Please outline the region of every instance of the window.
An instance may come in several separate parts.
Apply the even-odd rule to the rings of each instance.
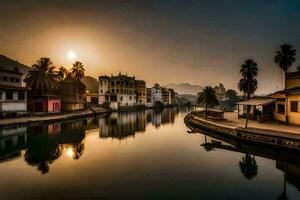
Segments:
[[[285,105],[283,104],[278,104],[277,107],[277,112],[280,114],[285,114]]]
[[[13,93],[11,92],[6,92],[6,100],[12,100],[13,98]]]
[[[121,96],[120,99],[120,101],[123,101],[123,96]]]
[[[130,101],[132,98],[132,96],[129,96]]]
[[[298,112],[298,101],[291,101],[291,109],[290,107],[291,111],[292,112]]]
[[[2,100],[2,91],[0,89],[0,100]]]
[[[116,92],[115,91],[115,89],[112,89],[112,93]]]
[[[10,77],[10,82],[14,82],[14,77]]]
[[[100,93],[103,93],[103,90],[101,90]]]
[[[3,81],[8,81],[8,77],[7,76],[3,76]]]
[[[18,83],[20,82],[20,79],[19,78],[15,78],[15,82]]]
[[[24,100],[25,98],[24,92],[23,91],[19,91],[21,92],[18,92],[18,100]]]

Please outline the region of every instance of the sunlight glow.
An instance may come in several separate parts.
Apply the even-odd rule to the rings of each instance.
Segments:
[[[70,50],[67,55],[68,59],[73,61],[74,60],[75,60],[77,56],[75,52],[71,50]]]
[[[67,148],[66,154],[68,155],[66,156],[73,157],[74,156],[74,152],[72,148],[68,147],[70,148]]]

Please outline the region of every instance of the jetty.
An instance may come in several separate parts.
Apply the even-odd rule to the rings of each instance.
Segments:
[[[248,141],[253,142],[285,148],[294,149],[300,150],[300,127],[280,124],[262,124],[255,121],[250,121],[250,127],[246,128],[242,126],[243,124],[241,119],[234,120],[230,120],[235,113],[225,113],[224,119],[206,119],[198,115],[196,110],[188,114],[185,118],[185,124],[192,130],[189,132],[195,132],[194,128],[198,128],[215,132],[223,135],[229,137],[237,138],[244,141]]]

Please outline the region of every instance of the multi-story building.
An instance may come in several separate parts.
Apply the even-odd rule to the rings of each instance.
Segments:
[[[146,97],[146,82],[143,80],[135,80],[135,89],[136,99],[136,103],[139,105],[145,105],[147,100]]]
[[[110,76],[112,77],[104,76],[100,76],[99,79],[99,104],[103,105],[104,104],[109,104],[109,107],[114,110],[117,110],[123,107],[132,106],[136,105],[135,82],[135,77],[131,77],[126,75],[122,75],[120,74],[117,76]]]
[[[172,90],[170,87],[169,91],[171,94],[170,93],[171,97],[171,105],[176,105],[177,104],[176,93],[173,88]]]
[[[154,87],[151,88],[151,101],[154,105],[156,102],[162,102],[162,90],[159,84],[156,83],[154,86]]]
[[[85,107],[85,102],[84,95],[86,91],[86,87],[81,81],[74,78],[70,76],[68,76],[62,81],[61,82],[61,104],[62,110],[66,111],[70,111],[83,110]]]
[[[4,68],[0,68],[0,115],[4,115],[16,113],[25,113],[27,110],[27,88],[22,86],[22,74],[17,67],[13,70],[12,70]]]
[[[215,86],[215,87],[214,89],[218,100],[220,100],[224,101],[226,98],[226,90],[223,84],[221,83],[220,82],[219,86]]]
[[[170,105],[171,103],[171,93],[168,88],[162,88],[162,102],[166,105]]]

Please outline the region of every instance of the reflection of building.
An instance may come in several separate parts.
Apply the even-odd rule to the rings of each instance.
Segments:
[[[24,156],[27,163],[33,166],[37,166],[38,170],[43,174],[48,173],[50,166],[48,165],[58,159],[61,155],[64,148],[66,148],[68,155],[73,157],[75,159],[79,159],[82,154],[84,149],[84,145],[82,142],[85,136],[86,124],[86,120],[77,120],[73,121],[69,121],[62,123],[58,123],[28,127],[28,134],[27,140],[28,142],[27,149]]]
[[[140,105],[145,105],[146,103],[146,82],[142,80],[135,80],[135,89],[136,99],[136,103]]]
[[[4,115],[12,113],[25,113],[27,110],[27,105],[26,103],[27,99],[27,95],[26,88],[22,86],[22,74],[17,67],[15,70],[10,70],[2,68],[0,68],[0,111],[1,115]]]
[[[100,76],[99,79],[99,104],[103,105],[104,104],[108,104],[110,108],[116,110],[122,107],[133,106],[136,104],[135,83],[135,77],[131,77],[126,75],[122,75],[120,74],[117,76],[110,76],[112,77],[104,76]]]
[[[285,173],[286,181],[287,181],[293,185],[299,190],[300,190],[300,165],[293,164],[280,161],[276,161],[276,167]]]
[[[84,109],[84,96],[86,88],[86,87],[80,80],[76,80],[76,79],[70,76],[68,76],[63,80],[61,82],[61,92],[62,110],[69,111],[81,110]]]
[[[23,126],[17,126],[19,127],[12,126],[14,127],[6,127],[0,128],[0,162],[1,162],[15,158],[21,156],[21,150],[25,149],[27,145],[27,128]]]
[[[126,138],[130,136],[134,136],[136,132],[143,132],[145,131],[146,123],[145,112],[143,111],[137,111],[139,112],[118,113],[112,113],[109,117],[105,118],[100,118],[99,121],[99,136],[102,138],[115,138],[122,139]]]

